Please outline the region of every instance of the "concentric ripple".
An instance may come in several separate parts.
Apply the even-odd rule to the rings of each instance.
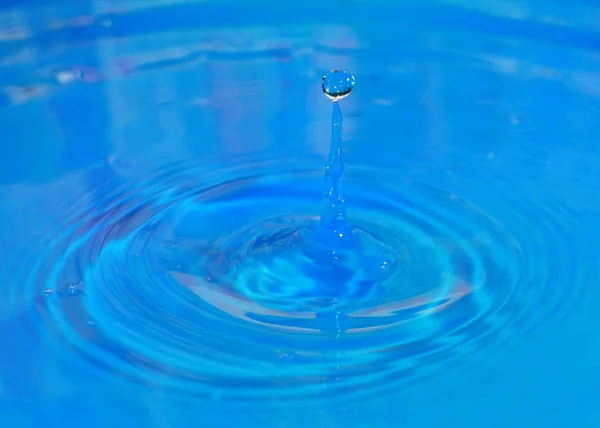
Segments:
[[[466,355],[470,365],[482,359],[491,347],[504,346],[549,317],[568,309],[578,290],[562,286],[568,282],[582,283],[569,268],[574,242],[565,241],[576,218],[567,207],[548,200],[515,201],[490,179],[486,209],[445,190],[403,180],[396,172],[355,168],[349,176],[348,213],[357,234],[381,245],[375,254],[389,254],[386,275],[375,281],[347,281],[340,286],[308,280],[300,262],[278,255],[282,241],[288,249],[313,225],[320,201],[321,170],[297,167],[298,161],[278,161],[207,171],[189,162],[174,163],[136,181],[114,178],[91,196],[92,202],[75,207],[61,221],[50,224],[38,243],[45,250],[23,261],[28,293],[46,297],[34,316],[43,316],[45,323],[35,323],[41,334],[57,340],[63,352],[74,353],[92,366],[122,375],[123,381],[157,385],[189,397],[220,397],[239,404],[280,399],[311,400],[319,397],[334,400],[373,396],[457,366]],[[266,260],[256,255],[272,252]],[[501,215],[495,217],[492,200]],[[372,182],[387,183],[374,189]]]

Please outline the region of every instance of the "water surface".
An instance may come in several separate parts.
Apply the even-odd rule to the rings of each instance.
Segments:
[[[15,427],[135,426],[362,427],[591,427],[599,424],[600,377],[597,300],[600,207],[598,7],[592,2],[538,1],[492,2],[328,2],[317,6],[301,2],[31,1],[0,4],[0,236],[4,244],[0,250],[0,422]],[[395,261],[395,276],[379,287],[340,287],[337,279],[318,289],[301,279],[291,264],[275,266],[292,279],[285,284],[264,272],[264,266],[243,264],[263,231],[318,221],[330,137],[331,103],[321,94],[320,77],[331,68],[350,69],[358,81],[354,93],[343,101],[346,215],[357,226],[380,238]],[[226,275],[242,264],[244,275]]]

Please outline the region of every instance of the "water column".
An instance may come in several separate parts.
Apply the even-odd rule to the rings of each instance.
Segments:
[[[323,205],[320,221],[321,228],[325,235],[338,238],[343,238],[347,227],[346,220],[345,200],[343,196],[344,170],[342,139],[342,131],[343,115],[338,101],[348,96],[355,87],[355,79],[351,74],[345,71],[336,69],[323,76],[322,87],[323,92],[332,102],[332,133],[330,150],[324,178]]]

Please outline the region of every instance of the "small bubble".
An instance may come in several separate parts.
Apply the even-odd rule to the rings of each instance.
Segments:
[[[83,71],[78,69],[71,69],[69,70],[61,70],[56,73],[56,80],[61,84],[67,84],[77,80],[81,80],[83,76]]]
[[[335,102],[348,96],[354,88],[355,84],[355,78],[347,71],[335,69],[325,74],[322,79],[322,89],[324,94],[331,100]]]
[[[50,288],[46,288],[44,291],[46,296],[50,297],[50,296],[54,295],[54,291]]]
[[[96,325],[97,324],[93,321],[91,320],[87,322],[87,325],[90,327],[95,327]]]
[[[70,296],[75,296],[80,294],[81,293],[81,289],[79,287],[80,284],[76,283],[70,283],[65,286],[65,293]]]

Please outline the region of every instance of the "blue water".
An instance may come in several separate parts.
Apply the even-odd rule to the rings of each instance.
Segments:
[[[596,243],[600,237],[600,5],[590,1],[323,1],[134,1],[0,0],[0,283],[0,426],[21,427],[351,427],[600,427],[599,255]],[[335,231],[342,214],[344,240],[323,233],[323,173],[331,158],[332,129],[343,112],[343,201],[331,212]],[[357,80],[353,93],[335,105],[322,94],[321,77],[333,67],[351,71]]]

